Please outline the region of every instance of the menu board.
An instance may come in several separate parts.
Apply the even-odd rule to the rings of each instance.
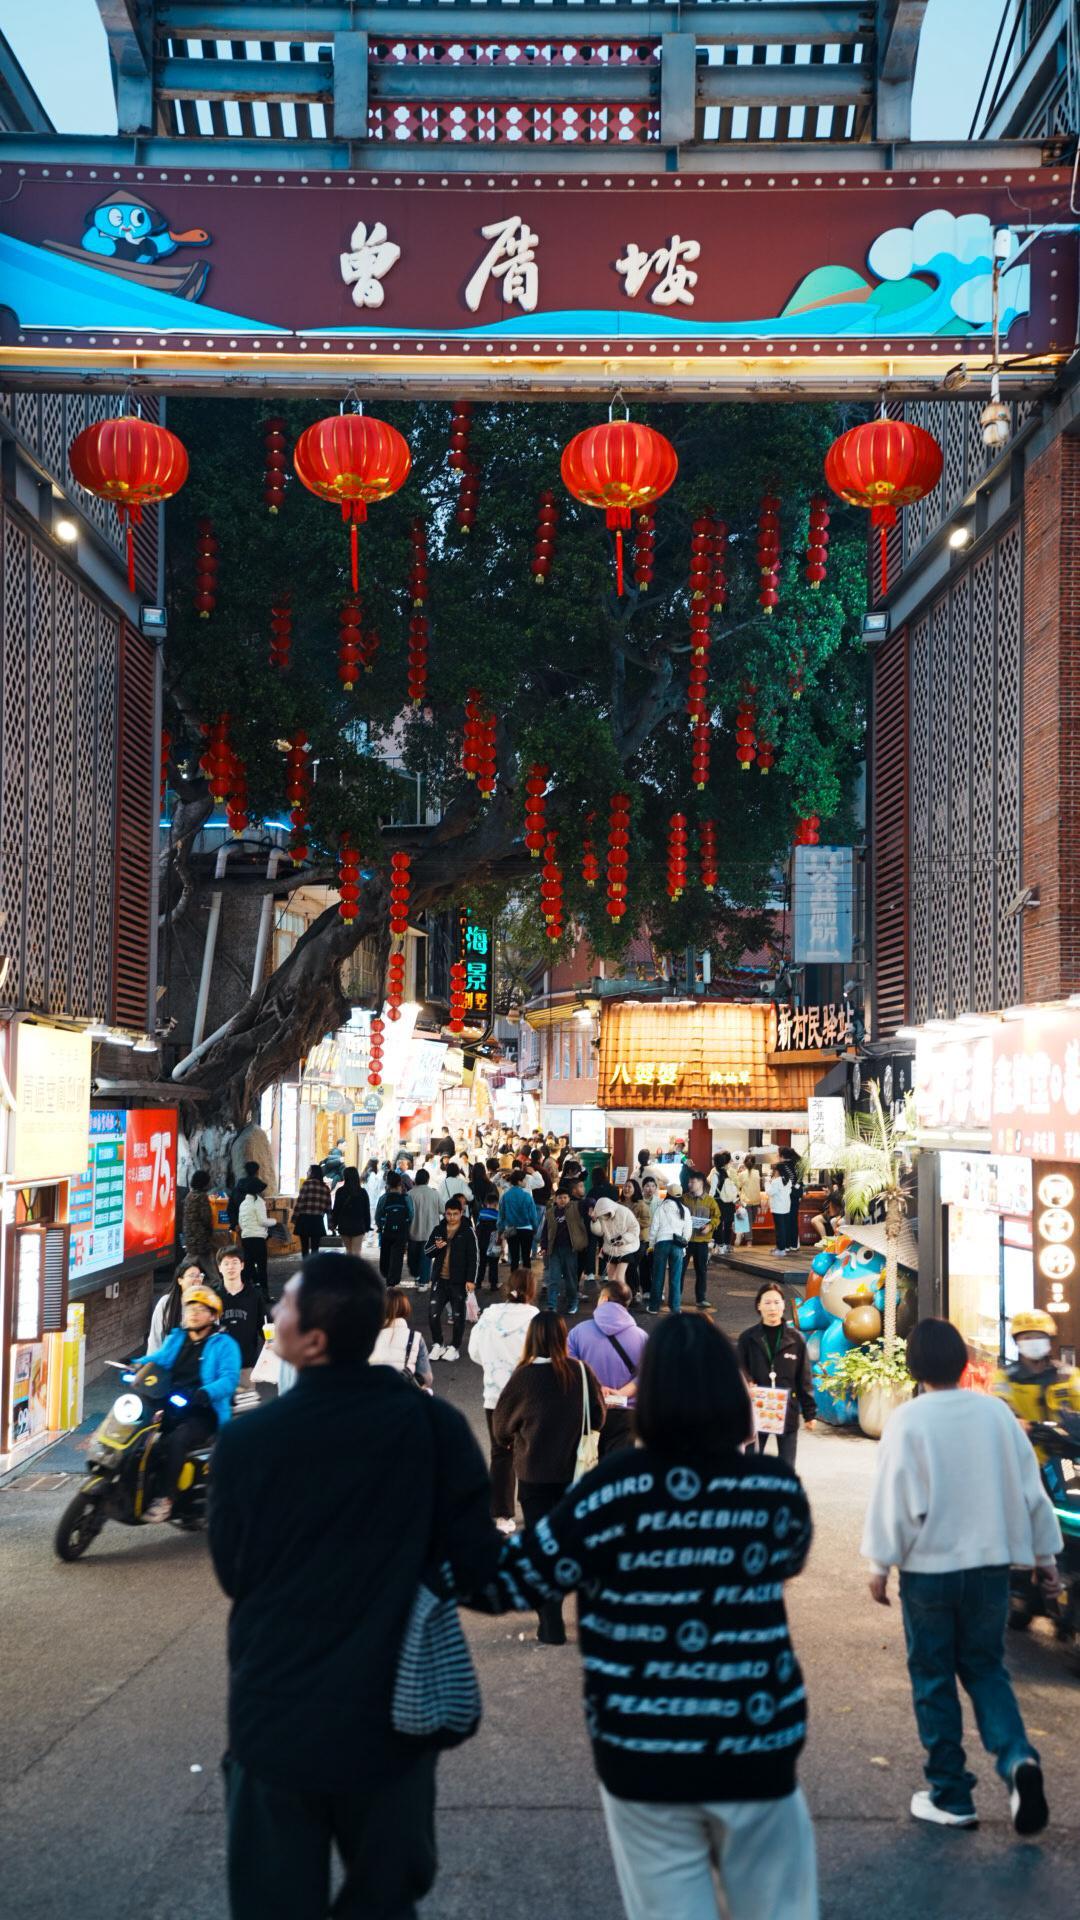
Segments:
[[[123,1110],[92,1110],[90,1117],[89,1165],[84,1173],[72,1179],[69,1190],[70,1246],[70,1272],[72,1277],[88,1274],[119,1263],[124,1259],[125,1173],[125,1124],[127,1116]]]
[[[95,1110],[91,1113],[87,1169],[69,1183],[70,1273],[72,1280],[118,1265],[130,1258],[170,1250],[175,1238],[175,1205],[177,1162],[177,1120],[175,1109]]]

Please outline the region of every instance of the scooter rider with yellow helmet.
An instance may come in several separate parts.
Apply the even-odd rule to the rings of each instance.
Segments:
[[[1030,1309],[1016,1313],[1010,1324],[1010,1331],[1017,1350],[1018,1359],[996,1373],[994,1391],[1007,1402],[1027,1428],[1042,1423],[1057,1424],[1080,1436],[1080,1369],[1061,1366],[1053,1358],[1053,1346],[1057,1336],[1057,1327],[1051,1315],[1044,1310]],[[1046,1464],[1046,1455],[1036,1446],[1041,1464]]]
[[[170,1372],[170,1391],[163,1441],[164,1461],[164,1494],[149,1507],[144,1518],[150,1523],[169,1520],[187,1454],[204,1445],[230,1417],[241,1368],[241,1352],[236,1341],[216,1328],[223,1307],[220,1298],[209,1286],[195,1286],[184,1295],[182,1325],[170,1332],[159,1348],[134,1363],[137,1368],[151,1362]]]

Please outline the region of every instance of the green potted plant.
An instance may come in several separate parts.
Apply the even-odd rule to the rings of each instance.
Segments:
[[[854,1348],[823,1363],[822,1370],[829,1391],[837,1396],[845,1395],[857,1398],[859,1425],[867,1437],[880,1438],[891,1412],[911,1396],[915,1384],[908,1370],[903,1348],[895,1345],[890,1353],[883,1338]]]

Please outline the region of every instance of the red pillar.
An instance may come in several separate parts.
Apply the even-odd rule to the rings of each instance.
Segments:
[[[692,1116],[688,1142],[688,1152],[691,1165],[706,1172],[711,1164],[713,1148],[711,1131],[705,1114],[696,1114]]]

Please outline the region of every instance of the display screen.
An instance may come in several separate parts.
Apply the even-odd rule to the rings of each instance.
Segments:
[[[121,1110],[92,1110],[90,1117],[89,1163],[86,1171],[72,1180],[69,1187],[70,1271],[72,1277],[88,1274],[120,1263],[124,1257],[125,1164],[125,1112]]]
[[[71,1180],[69,1192],[70,1240],[69,1271],[73,1281],[120,1264],[128,1259],[170,1250],[176,1233],[177,1117],[174,1108],[126,1110],[95,1109],[91,1114],[88,1159],[85,1171]]]

